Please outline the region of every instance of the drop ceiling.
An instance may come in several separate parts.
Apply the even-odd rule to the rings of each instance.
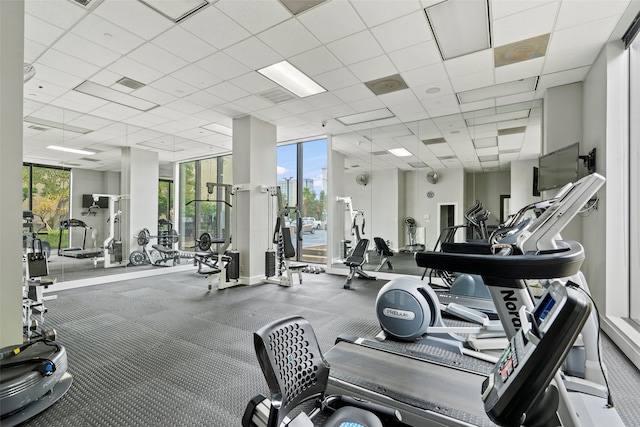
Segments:
[[[186,1],[195,11],[182,16],[182,11],[171,10],[174,20],[152,7],[154,0],[25,0],[25,62],[34,66],[37,74],[24,85],[24,161],[52,165],[74,166],[106,171],[120,170],[120,148],[129,146],[158,152],[162,164],[230,153],[232,141],[229,130],[235,117],[251,115],[276,126],[278,143],[334,134],[334,149],[345,153],[347,166],[412,169],[424,167],[476,170],[507,170],[511,161],[538,157],[540,151],[542,103],[546,88],[583,80],[604,44],[621,36],[640,6],[628,0],[593,1],[489,0],[487,16],[491,36],[490,47],[444,61],[425,10],[441,2],[430,0],[332,0],[295,3],[272,0],[232,0]],[[256,71],[285,59],[327,91],[300,99]],[[391,117],[348,125],[341,118],[377,111],[390,111]],[[97,152],[91,156],[48,150],[49,144]],[[404,148],[412,155],[398,158],[386,150]],[[101,96],[88,95],[86,87],[99,90]],[[447,0],[478,2],[485,0]]]

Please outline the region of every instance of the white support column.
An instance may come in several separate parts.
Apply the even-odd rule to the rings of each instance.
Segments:
[[[240,257],[240,281],[244,284],[257,284],[265,277],[265,265],[264,265],[267,237],[273,231],[267,229],[268,217],[268,196],[260,191],[260,185],[276,186],[276,127],[251,116],[245,116],[233,120],[233,182],[235,186],[242,185],[242,190],[238,191],[233,208],[233,247],[239,251]]]
[[[120,204],[122,212],[120,227],[123,246],[123,257],[125,264],[130,252],[139,248],[134,235],[144,228],[148,228],[152,235],[157,235],[158,213],[158,194],[159,164],[158,153],[125,146],[122,150],[121,165],[121,184],[122,198]]]
[[[0,165],[0,198],[2,202],[0,206],[0,257],[2,261],[2,273],[0,277],[0,348],[11,345],[22,344],[22,260],[21,256],[22,240],[21,232],[22,178],[23,133],[22,128],[24,41],[24,1],[0,1]]]

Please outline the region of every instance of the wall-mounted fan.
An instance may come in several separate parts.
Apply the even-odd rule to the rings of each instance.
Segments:
[[[360,185],[366,186],[368,184],[369,180],[368,176],[365,174],[360,174],[356,176],[356,182]]]
[[[33,77],[34,77],[36,72],[34,67],[32,64],[24,63],[23,74],[23,83],[25,83],[31,79]]]
[[[440,179],[440,175],[434,170],[429,172],[428,172],[426,176],[427,181],[432,184],[436,184],[439,180]]]

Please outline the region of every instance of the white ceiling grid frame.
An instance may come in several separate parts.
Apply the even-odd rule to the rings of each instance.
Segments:
[[[343,0],[339,1],[329,1],[322,4],[321,7],[317,7],[299,15],[297,19],[319,39],[322,43],[326,44],[353,34],[363,30],[367,28],[349,2]],[[329,21],[332,25],[326,25]]]
[[[166,76],[157,80],[149,85],[150,86],[157,89],[177,97],[182,97],[187,96],[199,91],[199,89],[173,77],[167,74]]]
[[[250,93],[239,87],[230,83],[225,81],[210,87],[206,91],[228,102],[230,102],[250,95]]]
[[[106,0],[94,9],[93,13],[130,32],[148,41],[172,27],[174,23],[149,7],[136,0],[124,0],[112,1]]]
[[[54,49],[48,49],[38,60],[38,62],[60,71],[67,72],[73,75],[84,79],[88,78],[100,70],[100,68],[92,64],[56,50]]]
[[[378,56],[384,53],[380,46],[369,30],[365,30],[360,32],[343,38],[327,44],[327,47],[343,64],[348,65]]]
[[[154,44],[150,43],[145,43],[128,55],[129,58],[156,70],[163,74],[169,74],[189,64],[186,61]]]
[[[540,5],[537,7],[509,15],[503,18],[493,20],[492,25],[492,40],[494,48],[522,40],[552,32],[557,18],[560,3],[556,1]]]
[[[434,40],[425,15],[421,10],[417,12],[371,28],[372,33],[386,52],[392,52],[414,45]]]
[[[368,59],[349,65],[348,68],[360,81],[365,82],[397,74],[397,70],[387,55],[381,55],[376,57]]]
[[[622,14],[628,7],[630,0],[592,1],[594,0],[583,0],[579,2],[574,1],[564,2],[561,4],[556,26],[556,31],[586,23],[603,19],[608,17]],[[588,3],[588,7],[584,6]]]
[[[401,72],[401,75],[405,81],[410,87],[427,85],[449,79],[443,64],[441,62],[424,67],[418,68],[405,72]]]
[[[256,37],[251,37],[240,42],[224,50],[228,55],[237,59],[251,70],[256,70],[261,68],[283,60],[283,57]]]
[[[418,0],[398,0],[389,2],[379,1],[373,2],[369,0],[351,0],[352,5],[365,23],[370,27],[375,26],[387,21],[422,10],[422,8]]]
[[[116,52],[97,44],[71,32],[69,32],[60,38],[55,44],[53,48],[59,51],[82,60],[87,61],[102,68],[107,66],[120,58],[120,54]]]
[[[400,73],[431,65],[440,63],[440,55],[435,42],[431,40],[426,42],[414,45],[403,49],[397,50],[388,54],[392,62]]]
[[[153,39],[151,43],[190,63],[195,62],[211,54],[212,46],[206,42],[201,38],[194,35],[179,25],[171,28],[162,34]]]
[[[90,14],[70,30],[77,35],[118,53],[125,55],[145,43],[144,39],[120,27],[113,23],[94,14]]]
[[[254,34],[258,33],[274,26],[291,17],[291,13],[278,1],[248,0],[239,1],[235,0],[219,0],[214,6],[220,10],[232,19]]]
[[[25,13],[24,23],[25,35],[28,35],[28,39],[45,46],[49,47],[60,37],[65,34],[65,30],[52,24],[49,22],[32,15]]]
[[[172,75],[183,82],[188,83],[200,89],[206,89],[222,82],[223,80],[217,76],[195,65],[191,64],[173,73]]]
[[[233,20],[216,8],[215,4],[202,10],[182,22],[178,25],[218,49],[224,49],[251,36],[249,32],[240,26],[236,24]]]
[[[65,30],[69,30],[87,12],[67,0],[57,0],[35,1],[25,1],[25,13],[32,15]]]
[[[525,78],[527,78],[541,75],[546,58],[545,56],[502,66],[495,69],[495,83],[498,84]]]
[[[132,60],[128,57],[124,56],[109,66],[112,72],[120,74],[123,77],[128,77],[133,79],[146,85],[163,77],[165,74],[159,71],[149,67],[137,61]]]
[[[259,34],[257,37],[285,58],[303,53],[309,50],[319,47],[320,43],[316,37],[309,32],[297,19],[290,19]]]
[[[348,68],[343,67],[318,75],[314,76],[314,80],[324,88],[331,92],[335,90],[361,83]]]

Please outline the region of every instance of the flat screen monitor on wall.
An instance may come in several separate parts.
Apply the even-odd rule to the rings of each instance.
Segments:
[[[547,154],[539,158],[538,190],[543,191],[561,187],[568,183],[578,181],[579,151],[579,143],[575,143],[563,148]]]
[[[84,194],[83,197],[82,204],[82,208],[88,208],[96,205],[100,208],[108,208],[109,206],[109,198],[107,197],[99,197],[99,199],[96,204],[93,198],[93,196],[88,194]]]

